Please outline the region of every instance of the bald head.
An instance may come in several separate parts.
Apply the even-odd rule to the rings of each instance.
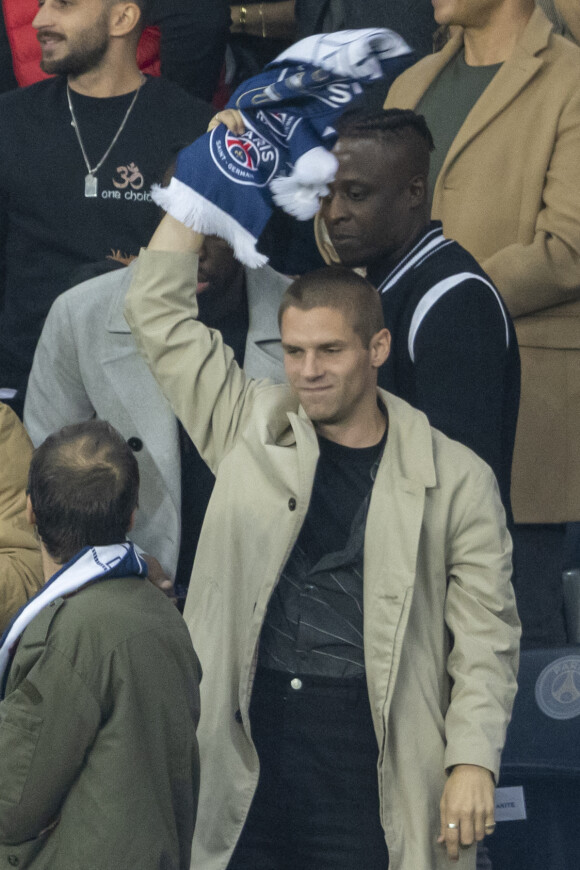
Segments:
[[[122,542],[129,528],[132,514],[137,505],[139,478],[138,466],[132,451],[119,433],[105,421],[93,420],[67,427],[50,436],[34,453],[29,471],[29,495],[40,537],[51,558],[59,564],[64,564],[85,547],[105,545]]]

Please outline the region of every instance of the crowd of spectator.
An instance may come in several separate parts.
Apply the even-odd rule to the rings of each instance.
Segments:
[[[80,867],[227,870],[401,870],[490,867],[484,839],[495,831],[494,794],[515,693],[519,650],[579,643],[565,610],[563,572],[580,568],[580,14],[575,0],[268,0],[231,5],[222,0],[1,0],[0,30],[0,854],[11,866],[76,870]],[[299,222],[276,208],[259,242],[271,265],[248,269],[219,234],[203,235],[157,208],[150,189],[169,184],[179,153],[219,122],[242,140],[247,120],[224,105],[235,89],[301,38],[359,28],[390,28],[404,37],[413,61],[389,88],[377,80],[337,123],[331,151],[337,165],[314,220]]]

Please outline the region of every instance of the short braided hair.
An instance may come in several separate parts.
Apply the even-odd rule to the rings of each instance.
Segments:
[[[339,139],[364,139],[373,138],[379,140],[387,147],[397,143],[405,148],[413,165],[427,176],[429,168],[429,156],[435,147],[433,139],[424,117],[411,110],[395,109],[372,111],[361,109],[345,113],[336,125]]]

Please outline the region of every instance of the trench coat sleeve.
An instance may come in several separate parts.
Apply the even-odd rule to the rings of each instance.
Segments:
[[[563,108],[543,191],[543,202],[537,216],[534,237],[531,244],[514,243],[502,248],[480,264],[499,288],[512,317],[517,317],[580,298],[580,161],[580,69],[576,91]]]
[[[34,445],[38,446],[50,434],[65,426],[90,419],[95,416],[95,411],[85,389],[80,370],[79,359],[75,336],[76,332],[71,323],[70,312],[66,299],[61,295],[53,304],[46,320],[35,354],[27,389],[24,412],[24,423]]]
[[[223,341],[219,331],[209,329],[197,320],[196,288],[198,257],[192,253],[170,253],[142,250],[135,267],[135,272],[126,300],[125,316],[139,349],[176,415],[181,421],[204,460],[214,473],[224,455],[230,450],[249,417],[256,393],[259,389],[258,382],[248,379],[235,361],[233,352]]]
[[[515,696],[519,651],[520,626],[511,579],[511,540],[506,527],[496,482],[490,469],[485,466],[470,490],[469,502],[463,505],[458,519],[451,519],[456,527],[451,529],[448,546],[448,586],[445,608],[445,620],[452,637],[452,648],[448,657],[447,668],[452,681],[451,698],[445,721],[446,742],[445,769],[463,763],[476,764],[490,770],[497,780],[499,774],[500,758]]]
[[[48,645],[24,680],[11,691],[8,683],[9,693],[0,705],[0,844],[18,844],[36,837],[57,819],[60,807],[83,766],[86,753],[92,744],[99,728],[101,713],[99,706],[82,679],[64,655]]]
[[[0,635],[15,613],[42,585],[42,572],[39,545],[26,518],[26,489],[28,470],[32,449],[29,439],[22,425],[10,408],[0,402]]]

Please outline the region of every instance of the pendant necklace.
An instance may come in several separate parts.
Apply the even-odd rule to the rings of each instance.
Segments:
[[[146,77],[142,75],[142,79],[127,110],[123,119],[114,137],[102,158],[93,168],[91,168],[82,140],[76,117],[74,113],[69,85],[67,81],[67,95],[68,105],[71,117],[71,125],[74,128],[87,170],[87,174],[85,177],[85,198],[93,198],[98,196],[98,182],[96,174],[106,160],[123,130],[137,99],[141,88],[146,81]]]

